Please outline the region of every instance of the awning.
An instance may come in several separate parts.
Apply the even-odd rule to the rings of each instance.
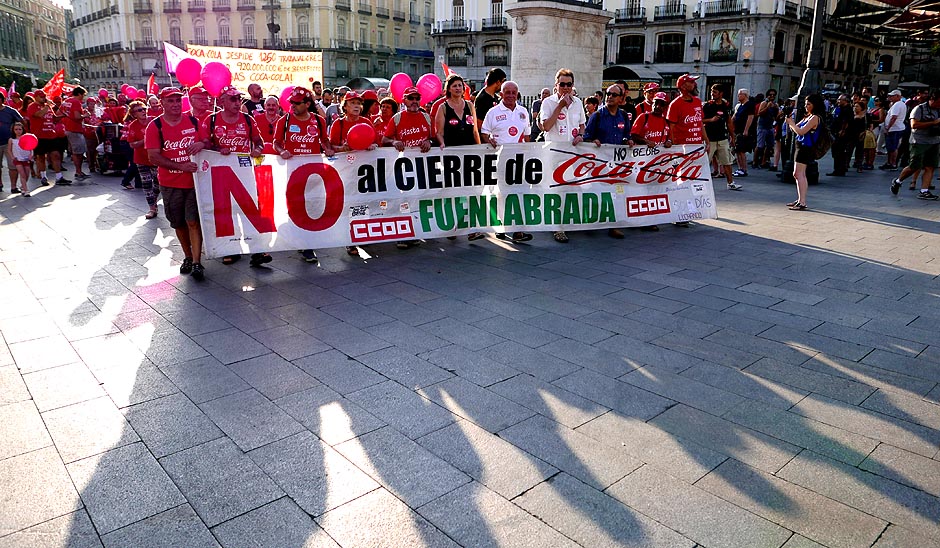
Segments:
[[[664,79],[658,72],[648,67],[641,65],[613,65],[605,68],[603,72],[603,81],[630,80],[651,81],[660,82]]]
[[[898,88],[928,88],[929,86],[927,84],[915,81],[905,82],[898,84]]]
[[[349,81],[346,85],[351,89],[356,90],[373,90],[383,87],[387,89],[390,83],[388,79],[382,78],[374,78],[360,77]]]

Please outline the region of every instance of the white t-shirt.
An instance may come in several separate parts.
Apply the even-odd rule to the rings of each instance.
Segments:
[[[491,135],[496,140],[497,144],[511,144],[525,142],[525,137],[531,134],[531,125],[527,109],[518,103],[513,110],[507,109],[502,100],[487,112],[479,132]]]
[[[905,128],[904,123],[906,115],[906,106],[903,100],[898,100],[892,104],[886,116],[886,126],[891,121],[892,115],[897,117],[893,125],[887,127],[887,131],[891,132],[896,131],[903,131]]]
[[[580,126],[586,123],[586,116],[582,102],[579,98],[572,95],[573,102],[560,112],[551,130],[544,132],[545,141],[558,142],[572,142],[575,132],[579,130]],[[542,100],[540,118],[543,124],[550,117],[560,103],[560,98],[556,93]]]

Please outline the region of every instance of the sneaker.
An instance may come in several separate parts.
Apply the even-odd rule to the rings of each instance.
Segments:
[[[768,171],[773,172],[777,172],[778,170],[777,166],[776,166],[770,165],[772,166],[767,167]]]
[[[179,270],[180,274],[186,275],[191,273],[193,269],[193,263],[191,258],[186,257],[181,264]]]
[[[49,186],[50,183],[49,183],[48,179],[44,176],[40,178],[40,182],[41,186]]]
[[[727,186],[728,190],[736,191],[740,191],[743,187],[734,183],[729,183]]]
[[[77,180],[82,181],[87,179],[90,176],[84,173],[76,173],[74,177],[76,181]]]
[[[317,255],[316,255],[314,250],[310,249],[306,249],[301,251],[304,261],[309,263],[313,263],[318,261]],[[265,262],[270,262],[269,260]]]
[[[64,178],[58,179],[54,183],[58,186],[68,186],[72,184],[72,181],[69,180],[63,177]]]
[[[938,200],[938,196],[933,194],[928,190],[926,191],[921,191],[918,196],[918,199],[925,200]]]
[[[12,188],[10,192],[12,194],[19,194],[21,191],[17,188]],[[2,191],[2,187],[0,187],[0,191]]]
[[[735,170],[732,174],[732,176],[737,177],[747,177],[747,171],[739,170]]]
[[[21,196],[26,198],[31,197],[31,194],[28,192],[23,192],[21,195]]]
[[[263,253],[256,253],[251,255],[250,260],[250,266],[256,267],[265,264],[270,263],[273,259],[269,254]]]
[[[205,270],[204,266],[200,263],[193,263],[191,275],[195,280],[200,281],[204,280],[205,276]]]
[[[890,189],[892,194],[897,195],[902,186],[901,181],[897,178],[895,178],[892,182]]]

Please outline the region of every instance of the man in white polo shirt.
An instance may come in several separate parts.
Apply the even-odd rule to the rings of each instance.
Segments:
[[[517,103],[519,92],[517,84],[512,81],[505,81],[501,87],[501,101],[492,108],[488,110],[480,129],[482,141],[487,142],[495,148],[500,145],[528,142],[531,131],[531,125],[528,111],[525,107]],[[533,235],[523,232],[515,232],[512,236],[512,240],[516,242],[530,241]],[[506,239],[506,234],[498,233],[497,238]]]
[[[556,92],[542,101],[539,117],[546,142],[569,143],[576,145],[583,140],[583,135],[586,122],[586,117],[582,101],[572,93],[574,86],[574,74],[570,69],[562,68],[556,74],[555,88]],[[564,231],[555,231],[553,237],[558,243],[566,243],[570,241]]]

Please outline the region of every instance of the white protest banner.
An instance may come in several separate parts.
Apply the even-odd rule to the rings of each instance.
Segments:
[[[302,86],[310,89],[313,81],[321,81],[323,72],[323,52],[299,51],[286,51],[206,46],[187,44],[187,54],[197,60],[204,66],[211,61],[219,62],[227,66],[232,73],[232,85],[243,90],[251,83],[257,83],[268,93],[291,86]]]
[[[305,156],[284,160],[277,156],[266,156],[259,162],[245,155],[227,155],[206,151],[197,154],[196,189],[206,253],[210,257],[257,252],[332,247],[421,238],[437,238],[480,232],[586,230],[718,218],[706,155],[701,145],[660,148],[526,143],[495,148],[488,146],[452,147],[423,154],[416,150],[399,153],[392,148],[340,154],[333,158]]]

